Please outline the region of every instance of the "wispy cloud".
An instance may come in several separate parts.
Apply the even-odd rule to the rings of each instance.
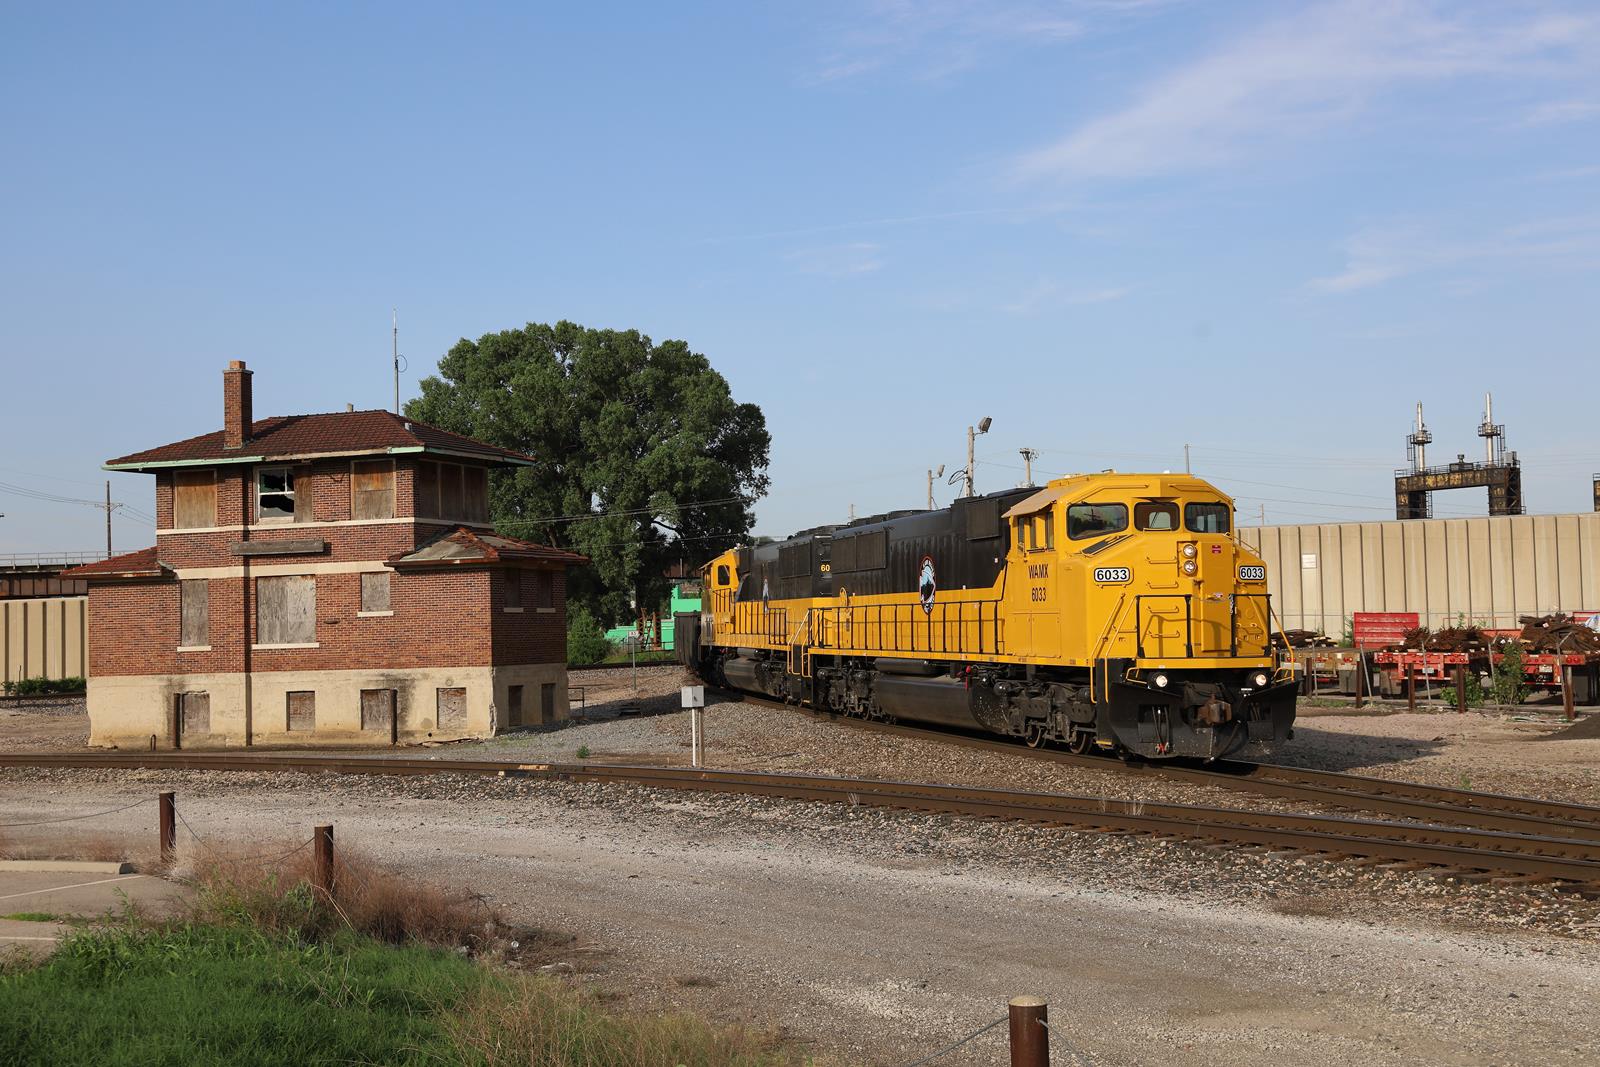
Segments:
[[[1146,176],[1213,166],[1323,132],[1365,114],[1378,99],[1409,85],[1433,84],[1464,77],[1545,79],[1570,97],[1573,82],[1595,83],[1600,52],[1600,13],[1534,14],[1518,20],[1502,15],[1502,7],[1440,9],[1424,1],[1341,0],[1311,8],[1252,31],[1152,83],[1128,106],[1085,122],[1059,141],[1021,157],[1015,170],[1024,178]]]
[[[1344,244],[1346,264],[1338,273],[1309,282],[1311,289],[1329,293],[1344,293],[1373,287],[1399,278],[1429,271],[1508,260],[1539,261],[1575,261],[1593,266],[1600,261],[1600,214],[1539,220],[1506,227],[1474,240],[1444,237],[1413,224],[1369,228],[1352,235]],[[1458,294],[1476,291],[1476,282],[1454,278],[1449,284]]]
[[[1103,304],[1123,299],[1133,291],[1133,286],[1101,287],[1089,287],[1075,286],[1045,278],[1031,286],[1014,299],[1002,305],[1002,310],[1014,314],[1034,314],[1054,307]]]
[[[884,265],[880,245],[868,242],[853,242],[793,251],[785,257],[798,272],[839,278],[860,275],[880,270]]]
[[[1008,48],[1045,46],[1074,40],[1088,32],[1098,21],[1170,5],[1178,0],[1018,0],[998,3],[976,3],[969,0],[878,0],[863,6],[848,22],[834,28],[834,43],[803,79],[808,85],[838,82],[874,72],[892,70],[914,78],[932,80],[947,77],[976,66],[991,56]]]
[[[1526,122],[1531,125],[1551,125],[1586,121],[1600,118],[1600,98],[1593,99],[1569,99],[1548,101],[1535,106],[1526,117]]]

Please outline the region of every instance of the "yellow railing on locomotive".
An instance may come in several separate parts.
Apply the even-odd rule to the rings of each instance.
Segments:
[[[1120,635],[1132,638],[1132,653],[1138,659],[1217,658],[1264,658],[1272,655],[1269,621],[1269,601],[1266,592],[1235,592],[1228,594],[1171,593],[1140,592],[1132,596],[1131,628]]]
[[[935,603],[926,608],[919,602],[825,603],[811,608],[810,639],[815,648],[869,654],[877,653],[922,654],[955,657],[1005,654],[1003,602],[992,599],[975,600],[955,599]]]

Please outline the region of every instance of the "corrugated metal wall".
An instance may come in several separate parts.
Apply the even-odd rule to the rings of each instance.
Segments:
[[[1261,553],[1267,565],[1272,602],[1284,627],[1320,630],[1337,638],[1355,611],[1418,611],[1424,625],[1436,628],[1463,617],[1480,625],[1514,628],[1518,615],[1600,609],[1600,512],[1559,515],[1513,516],[1240,528],[1240,539]]]
[[[0,601],[0,679],[11,680],[34,677],[59,678],[87,676],[86,596]]]

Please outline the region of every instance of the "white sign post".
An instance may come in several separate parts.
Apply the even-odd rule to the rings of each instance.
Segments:
[[[691,732],[691,750],[692,766],[697,768],[702,765],[702,751],[703,735],[701,725],[701,710],[704,706],[704,686],[681,686],[681,706],[690,710]]]

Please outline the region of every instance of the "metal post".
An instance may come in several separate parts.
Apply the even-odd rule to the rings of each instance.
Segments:
[[[1358,656],[1354,681],[1354,708],[1359,709],[1364,708],[1364,691],[1366,687],[1366,670],[1363,653],[1358,650]]]
[[[163,865],[171,864],[175,856],[176,832],[175,792],[160,792],[158,796],[159,814],[159,850],[160,860]]]
[[[1408,711],[1416,711],[1416,674],[1414,669],[1408,666],[1407,669],[1407,691]]]
[[[314,826],[314,881],[316,888],[331,897],[334,892],[334,860],[333,825]]]
[[[1466,702],[1466,681],[1467,665],[1462,665],[1455,673],[1456,700],[1458,713],[1464,713]]]
[[[965,475],[965,496],[970,497],[974,495],[974,478],[973,474],[975,442],[975,427],[969,426],[967,432],[967,459]]]
[[[1047,1020],[1047,1003],[1043,998],[1035,996],[1018,996],[1009,1000],[1010,1067],[1049,1067],[1049,1040]]]

